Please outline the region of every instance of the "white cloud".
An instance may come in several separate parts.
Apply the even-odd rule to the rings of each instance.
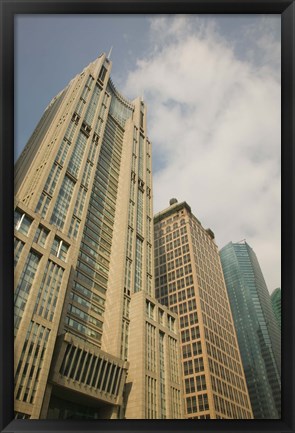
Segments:
[[[129,74],[124,93],[136,97],[135,90],[144,95],[148,108],[148,132],[153,144],[154,174],[154,212],[167,208],[170,197],[177,197],[179,201],[187,201],[193,212],[202,222],[205,227],[210,227],[215,232],[217,243],[221,247],[230,241],[238,241],[245,238],[257,254],[270,290],[280,285],[280,84],[277,69],[279,53],[279,43],[271,38],[264,18],[262,29],[252,28],[247,36],[248,52],[252,51],[252,59],[247,55],[247,62],[236,55],[233,45],[217,32],[217,27],[212,19],[182,17],[160,17],[152,19],[150,25],[151,43],[149,54],[138,61],[135,69]],[[260,52],[260,61],[254,61]],[[159,155],[162,162],[158,163]]]

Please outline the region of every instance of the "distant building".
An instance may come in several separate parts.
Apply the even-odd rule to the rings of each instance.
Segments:
[[[271,298],[272,306],[277,322],[281,330],[281,290],[280,288],[276,288],[271,295]]]
[[[81,72],[51,101],[16,164],[15,172],[15,418],[47,419],[152,418],[183,418],[183,412],[177,319],[176,315],[158,303],[154,295],[153,272],[153,231],[151,145],[146,132],[146,106],[140,98],[130,101],[120,94],[110,79],[111,61],[103,54]]]
[[[253,412],[255,418],[271,419],[281,417],[281,363],[280,332],[272,309],[270,296],[256,255],[247,242],[243,241],[238,243],[230,243],[220,250],[220,254],[223,271],[236,329]]]
[[[249,419],[253,417],[232,316],[224,280],[217,246],[214,240],[214,233],[209,229],[205,230],[194,215],[186,202],[178,203],[176,199],[172,199],[168,208],[154,216],[156,296],[160,302],[179,315],[181,334],[182,363],[186,418],[193,419]]]

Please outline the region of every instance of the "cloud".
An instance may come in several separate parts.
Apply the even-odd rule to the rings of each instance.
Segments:
[[[162,16],[150,20],[150,45],[147,54],[137,61],[136,67],[129,74],[124,90],[125,94],[136,96],[135,90],[144,95],[148,109],[148,132],[153,144],[154,194],[154,212],[167,208],[170,197],[177,197],[179,201],[187,201],[193,212],[202,222],[205,227],[209,227],[215,232],[217,243],[220,248],[230,241],[238,241],[245,238],[255,251],[271,291],[280,284],[280,82],[277,67],[279,63],[279,42],[270,37],[269,24],[265,18],[245,34],[243,44],[249,50],[244,57],[237,55],[237,46],[218,31],[218,27],[213,19],[191,18],[184,16],[167,18]]]

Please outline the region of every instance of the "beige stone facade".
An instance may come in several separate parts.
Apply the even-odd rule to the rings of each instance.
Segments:
[[[178,314],[181,333],[181,348],[183,381],[185,405],[185,417],[191,419],[249,419],[253,417],[229,302],[223,276],[218,250],[212,230],[203,228],[200,222],[192,213],[190,208],[186,202],[178,203],[176,199],[172,199],[168,208],[154,216],[156,298],[174,312]]]
[[[161,305],[154,299],[151,146],[146,134],[146,106],[139,98],[130,102],[117,91],[110,78],[111,61],[103,54],[80,73],[50,103],[16,164],[15,176],[15,410],[17,418],[93,419],[98,418],[183,418],[181,370],[179,353],[179,334],[176,315]]]

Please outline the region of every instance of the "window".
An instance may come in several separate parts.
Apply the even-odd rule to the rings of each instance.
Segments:
[[[160,324],[164,324],[164,311],[160,309],[158,311],[159,318],[159,322]]]
[[[14,268],[17,265],[19,258],[24,246],[24,243],[18,239],[16,238],[14,238]]]
[[[195,374],[196,373],[203,371],[204,371],[204,367],[203,358],[196,358],[194,361]]]
[[[16,230],[25,235],[27,235],[29,231],[33,219],[28,216],[23,212],[17,209],[16,208],[14,215],[14,222],[15,230]]]
[[[140,240],[137,236],[136,241],[136,246],[135,265],[135,277],[134,288],[134,292],[137,292],[142,290],[142,261],[143,247],[141,239]]]
[[[148,317],[152,319],[154,319],[154,310],[155,306],[151,303],[152,302],[146,301],[146,312]]]
[[[175,319],[169,315],[168,316],[168,327],[170,331],[174,331],[175,329]]]
[[[195,386],[194,377],[190,377],[190,378],[185,379],[185,391],[188,395],[188,393],[192,393],[195,392]]]
[[[53,242],[51,250],[51,254],[52,254],[57,257],[64,261],[66,261],[69,245],[64,242],[64,241],[57,237],[55,237]]]
[[[39,225],[36,231],[34,239],[34,242],[38,243],[40,246],[44,247],[46,242],[47,237],[50,231],[41,225]]]
[[[50,222],[56,225],[56,227],[62,229],[64,225],[68,210],[69,205],[72,198],[75,184],[68,176],[65,176],[58,195],[53,212],[51,218]]]
[[[40,256],[34,251],[30,251],[18,282],[17,286],[15,290],[14,299],[14,318],[15,336],[19,326],[26,304],[33,282],[37,269],[40,260]]]
[[[205,375],[199,375],[201,376],[196,376],[196,381],[197,391],[199,391],[206,390],[206,386]]]
[[[98,77],[101,82],[103,82],[105,78],[107,71],[107,69],[103,66],[102,65],[100,72],[99,77]]]

